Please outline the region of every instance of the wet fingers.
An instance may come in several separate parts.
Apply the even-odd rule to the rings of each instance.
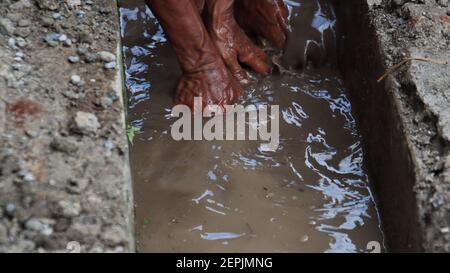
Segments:
[[[256,72],[262,74],[267,74],[270,70],[270,68],[268,64],[262,59],[252,52],[250,53],[239,54],[239,60],[243,63],[249,66]]]

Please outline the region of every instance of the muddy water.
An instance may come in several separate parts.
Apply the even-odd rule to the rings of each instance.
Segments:
[[[180,71],[173,52],[160,26],[141,0],[122,1],[121,13],[129,107],[129,122],[140,131],[135,138],[131,153],[136,205],[136,233],[140,251],[147,252],[358,252],[367,251],[367,244],[372,241],[383,242],[379,218],[366,174],[360,136],[349,99],[338,72],[327,66],[306,69],[296,75],[273,75],[262,77],[254,75],[245,95],[238,103],[246,105],[280,105],[280,146],[276,152],[263,151],[260,141],[173,141],[169,128],[175,119],[171,117],[172,97]],[[322,1],[289,1],[292,23],[300,13],[312,20],[303,18],[298,22],[306,22],[310,29],[311,40],[294,41],[303,53],[292,65],[305,67],[310,56],[317,56],[314,51],[303,50],[306,44],[328,45],[326,35],[333,32],[335,18],[332,12],[322,12]],[[324,59],[331,51],[322,45],[318,51]],[[293,40],[295,28],[288,39]]]

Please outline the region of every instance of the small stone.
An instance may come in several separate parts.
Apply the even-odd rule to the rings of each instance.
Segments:
[[[126,240],[126,236],[124,231],[123,230],[120,226],[113,226],[108,228],[101,234],[101,238],[106,242],[104,243],[110,246],[115,246],[122,243]]]
[[[100,12],[102,14],[107,14],[111,13],[111,9],[107,7],[100,7],[99,13]]]
[[[305,236],[302,236],[300,240],[302,243],[306,243],[309,239],[309,236],[307,235],[303,235]]]
[[[24,131],[28,137],[34,138],[38,136],[40,132],[40,124],[35,122],[31,122],[29,121],[24,124]]]
[[[94,220],[90,221],[84,221],[82,220],[88,217],[86,217],[72,224],[69,228],[67,232],[68,235],[75,238],[76,239],[82,239],[86,237],[92,236],[96,236],[100,233],[101,229],[101,224]]]
[[[64,46],[69,47],[72,45],[72,40],[70,39],[66,39],[63,43]]]
[[[79,42],[83,43],[90,44],[93,42],[93,38],[92,34],[89,33],[85,31],[83,31],[79,33]]]
[[[18,22],[18,26],[21,27],[26,27],[31,25],[31,21],[27,19],[20,19]]]
[[[8,203],[5,208],[5,210],[6,214],[10,217],[13,217],[15,214],[17,209],[15,204],[11,203]]]
[[[87,63],[95,63],[97,60],[98,59],[96,54],[90,53],[91,52],[87,52],[83,55],[84,57],[84,61]]]
[[[80,76],[78,75],[72,75],[70,81],[73,84],[77,86],[81,86],[82,85],[82,81]]]
[[[444,227],[446,228],[441,228],[440,230],[442,234],[446,234],[449,233],[450,230],[449,227]]]
[[[59,44],[59,40],[60,34],[56,33],[48,33],[44,39],[44,40],[47,44],[53,47],[57,46]]]
[[[405,2],[405,0],[393,0],[393,2],[394,6],[398,7],[402,6]]]
[[[101,51],[97,53],[97,54],[100,60],[107,63],[115,62],[116,60],[116,56],[114,54],[107,51]]]
[[[82,11],[78,11],[77,13],[77,17],[80,18],[80,19],[85,17],[86,13],[87,12]]]
[[[16,43],[18,47],[23,48],[27,46],[27,42],[24,38],[20,37],[17,37],[16,39]]]
[[[68,39],[67,35],[63,34],[59,36],[58,40],[61,42],[63,42],[67,40]]]
[[[23,177],[24,181],[28,182],[32,182],[35,181],[35,177],[33,173],[29,172],[28,172],[24,174]]]
[[[76,100],[81,98],[82,96],[83,98],[83,94],[78,93],[71,90],[66,90],[62,91],[62,94],[66,97],[70,99]]]
[[[100,125],[97,118],[94,114],[85,112],[80,111],[76,113],[74,120],[74,125],[72,129],[76,132],[78,133],[85,134],[96,133],[96,132],[100,127]]]
[[[115,69],[116,67],[116,63],[114,60],[113,62],[109,62],[104,65],[104,68],[107,69]]]
[[[25,55],[23,54],[25,53],[18,51],[20,52],[16,52],[15,57],[17,57],[23,59]]]
[[[268,198],[269,199],[274,197],[275,195],[275,194],[271,192],[272,193],[268,193],[266,196],[266,198]]]
[[[16,45],[16,41],[15,39],[11,37],[11,38],[8,39],[8,43],[9,47],[14,48]]]
[[[24,38],[28,37],[31,33],[31,29],[28,27],[19,27],[15,29],[14,34],[17,36]]]
[[[81,5],[81,0],[67,0],[67,4],[72,7]]]
[[[449,1],[447,0],[437,0],[438,5],[442,6],[443,7],[448,7],[449,5]]]
[[[368,0],[367,3],[368,1],[368,5],[372,7],[373,6],[380,6],[382,4],[382,0]]]
[[[57,232],[64,232],[69,228],[70,224],[70,219],[62,218],[58,218],[54,226],[54,230]]]
[[[113,101],[110,97],[106,96],[105,96],[100,99],[100,106],[105,109],[110,107],[113,103]]]
[[[30,8],[32,6],[32,2],[31,4],[30,0],[20,0],[14,3],[15,4],[10,5],[10,9],[13,10],[22,10],[26,8]]]
[[[115,146],[113,142],[114,141],[108,140],[104,143],[104,147],[109,150],[112,150]]]
[[[52,234],[53,230],[52,226],[54,225],[55,221],[51,219],[41,218],[42,219],[37,218],[33,218],[29,220],[25,223],[25,228],[29,230],[38,232],[43,235],[48,236]]]
[[[38,7],[43,10],[51,10],[51,11],[55,10],[59,8],[59,1],[55,0],[36,0]]]
[[[53,19],[55,19],[56,20],[61,18],[62,17],[60,13],[56,13],[52,14]]]
[[[67,4],[70,6],[72,6],[72,7],[81,5],[81,0],[67,0]]]
[[[57,151],[65,153],[70,155],[75,153],[78,151],[78,147],[76,143],[66,138],[59,137],[54,139],[51,144],[51,148],[52,148]]]
[[[10,19],[6,18],[1,18],[0,21],[0,33],[2,34],[13,35],[15,31],[15,27],[13,22]]]
[[[79,203],[75,202],[71,202],[63,200],[61,201],[59,201],[57,205],[57,214],[63,216],[63,217],[72,218],[77,216],[80,215],[81,207],[81,206]]]
[[[77,55],[73,55],[75,56],[70,56],[68,57],[68,61],[71,63],[78,63],[80,61],[80,57]]]
[[[18,162],[18,158],[14,156],[11,155],[9,156],[4,157],[2,161],[0,161],[0,165],[2,170],[3,175],[7,175],[11,174],[16,173],[21,169],[20,163]]]
[[[15,22],[19,22],[22,18],[22,14],[13,12],[8,12],[10,13],[7,13],[6,17],[12,21]]]
[[[44,17],[42,18],[41,19],[42,25],[45,27],[50,27],[54,25],[55,21],[53,18],[49,17]]]
[[[26,73],[30,72],[32,70],[32,66],[31,66],[27,64],[16,63],[12,65],[12,67],[14,70]]]

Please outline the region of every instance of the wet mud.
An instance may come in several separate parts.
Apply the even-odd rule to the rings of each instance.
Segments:
[[[171,116],[172,100],[177,81],[181,73],[175,55],[160,26],[141,0],[121,1],[121,22],[128,94],[128,122],[139,131],[133,141],[131,156],[135,195],[137,244],[140,252],[365,252],[369,242],[378,242],[384,252],[381,223],[365,166],[365,155],[362,148],[362,140],[342,78],[333,64],[335,60],[335,30],[336,18],[331,6],[325,1],[286,1],[290,8],[292,27],[288,40],[287,57],[283,58],[283,65],[296,70],[292,73],[275,73],[266,77],[251,74],[250,84],[245,87],[245,94],[238,103],[244,105],[280,105],[280,146],[275,152],[264,151],[261,141],[174,141],[171,135],[171,126],[176,119]]]

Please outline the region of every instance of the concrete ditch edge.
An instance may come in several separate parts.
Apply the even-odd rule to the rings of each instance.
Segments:
[[[0,3],[0,111],[0,252],[134,252],[133,204],[124,111],[123,74],[121,62],[118,10],[116,1],[102,0],[95,1],[23,0],[5,0]]]
[[[448,121],[448,112],[450,108],[450,91],[449,67],[438,63],[448,59],[448,46],[450,38],[449,19],[450,10],[447,3],[440,1],[405,1],[368,0],[361,2],[356,1],[340,6],[347,18],[344,42],[343,70],[358,112],[369,160],[372,177],[374,181],[388,243],[392,252],[450,252],[449,224],[450,218],[449,174],[450,164]],[[412,60],[391,73],[385,80],[379,83],[377,79],[391,67],[408,58],[427,58],[433,60],[427,62]]]

